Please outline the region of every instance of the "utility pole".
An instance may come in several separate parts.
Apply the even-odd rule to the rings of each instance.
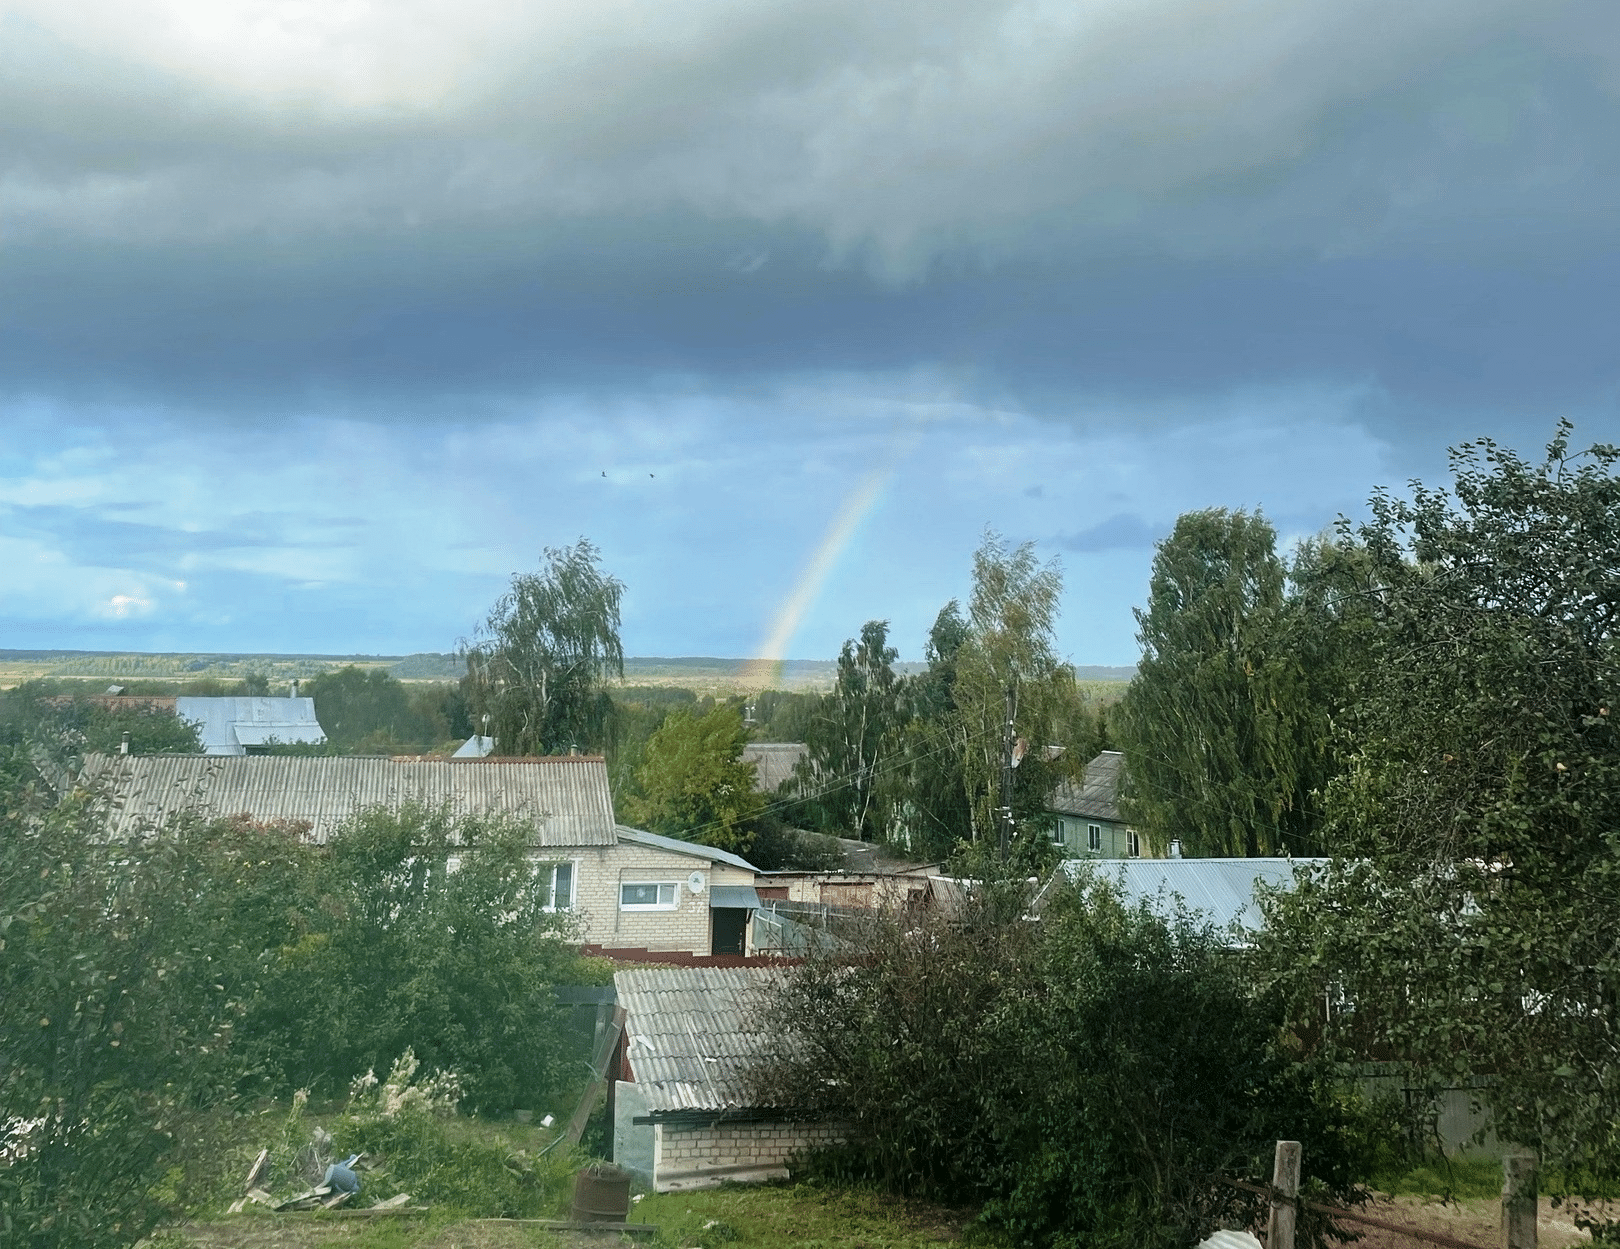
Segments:
[[[999,856],[1004,864],[1008,859],[1013,826],[1013,802],[1016,694],[1016,686],[1010,683],[1006,690],[1000,794],[1000,806],[998,812],[999,838]]]

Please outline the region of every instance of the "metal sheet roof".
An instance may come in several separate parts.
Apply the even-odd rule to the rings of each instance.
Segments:
[[[1123,757],[1121,752],[1103,751],[1087,764],[1081,784],[1065,781],[1058,785],[1048,806],[1050,810],[1060,813],[1116,822],[1122,822],[1118,807],[1118,794],[1122,771]]]
[[[727,864],[757,874],[759,869],[740,856],[711,846],[684,841],[621,824],[617,826],[618,835],[622,839],[684,855]]]
[[[1255,901],[1257,879],[1272,887],[1292,887],[1295,868],[1322,865],[1326,859],[1254,858],[1203,858],[1135,859],[1112,861],[1069,861],[1063,866],[1073,875],[1089,868],[1097,878],[1117,884],[1127,905],[1135,905],[1144,900],[1163,913],[1179,897],[1187,908],[1222,929],[1235,922],[1251,932],[1261,927],[1261,915]]]
[[[743,747],[740,758],[742,762],[752,762],[756,767],[755,791],[775,794],[784,783],[794,779],[794,771],[799,761],[808,754],[808,746],[803,743],[749,743]]]
[[[747,1088],[748,1073],[769,1055],[772,1033],[763,1021],[767,1018],[769,989],[785,973],[775,968],[689,968],[667,967],[618,971],[614,978],[620,1005],[627,1011],[627,1053],[637,1084],[652,1112],[745,1110],[753,1107]]]
[[[510,816],[531,824],[537,846],[615,845],[616,835],[605,764],[599,757],[574,757],[491,761],[338,757],[249,756],[89,756],[80,781],[101,791],[110,808],[109,831],[120,835],[159,825],[175,814],[192,813],[208,818],[245,814],[256,820],[307,822],[312,840],[323,843],[340,824],[358,810],[378,806],[393,809],[412,802],[434,807],[448,804],[456,813]]]
[[[174,700],[176,714],[180,719],[197,723],[204,753],[211,755],[242,755],[247,746],[260,746],[269,742],[319,744],[327,739],[317,719],[312,697],[202,697],[180,696]]]
[[[711,887],[709,891],[709,907],[714,908],[744,908],[759,909],[760,900],[754,887],[750,886],[720,885]]]

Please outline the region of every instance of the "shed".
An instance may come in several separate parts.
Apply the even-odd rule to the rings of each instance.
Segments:
[[[779,1034],[771,1027],[768,993],[784,972],[774,968],[703,968],[628,969],[614,975],[619,1004],[627,1012],[623,1053],[613,1093],[614,1162],[643,1176],[659,1192],[717,1186],[724,1181],[756,1181],[786,1176],[788,1159],[795,1153],[837,1143],[844,1138],[839,1126],[785,1116],[780,1109],[760,1105],[750,1091],[750,1075],[768,1058]]]
[[[743,747],[740,757],[741,762],[755,764],[755,791],[775,795],[796,779],[796,767],[807,756],[808,747],[805,743],[785,743],[749,743]]]

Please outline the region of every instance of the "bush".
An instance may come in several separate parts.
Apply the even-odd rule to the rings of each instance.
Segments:
[[[1225,1218],[1254,1213],[1253,1203],[1215,1177],[1269,1178],[1271,1151],[1278,1137],[1303,1140],[1312,1175],[1344,1198],[1351,1197],[1358,1161],[1345,1098],[1326,1074],[1288,1062],[1273,1043],[1282,1012],[1249,992],[1237,956],[1209,929],[1121,907],[1105,890],[1075,887],[1050,900],[1038,922],[1027,921],[1022,891],[982,890],[960,922],[875,920],[855,956],[816,955],[787,978],[776,1006],[789,1044],[760,1082],[760,1097],[850,1123],[853,1142],[840,1165],[898,1191],[938,1200],[982,1202],[985,1219],[1023,1242],[1177,1246],[1193,1243]]]

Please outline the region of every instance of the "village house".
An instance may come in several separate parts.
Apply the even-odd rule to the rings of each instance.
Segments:
[[[624,1029],[610,1097],[614,1161],[662,1192],[712,1187],[728,1181],[753,1181],[786,1177],[788,1160],[796,1153],[840,1142],[843,1133],[837,1125],[785,1115],[780,1109],[761,1105],[750,1087],[750,1075],[769,1055],[772,1038],[767,993],[782,970],[766,967],[673,967],[622,970],[614,975],[618,1004],[624,1012]]]
[[[327,737],[317,719],[313,698],[295,696],[287,697],[252,696],[236,697],[177,697],[173,700],[175,713],[180,719],[197,725],[203,753],[212,756],[246,755],[276,744],[323,744]]]
[[[184,813],[209,818],[244,816],[258,822],[292,824],[311,842],[323,845],[356,811],[416,804],[462,814],[511,818],[528,825],[532,857],[546,877],[553,908],[572,916],[577,937],[589,952],[628,957],[747,956],[751,913],[758,905],[754,867],[738,855],[617,824],[604,763],[600,757],[450,759],[249,755],[126,756],[90,755],[79,780],[106,804],[109,831],[116,836],[138,835]]]
[[[1064,781],[1058,785],[1047,805],[1047,814],[1053,820],[1051,838],[1061,845],[1066,858],[1122,859],[1155,856],[1154,848],[1121,818],[1118,801],[1124,755],[1116,751],[1103,751],[1087,764],[1083,778],[1079,783]]]

